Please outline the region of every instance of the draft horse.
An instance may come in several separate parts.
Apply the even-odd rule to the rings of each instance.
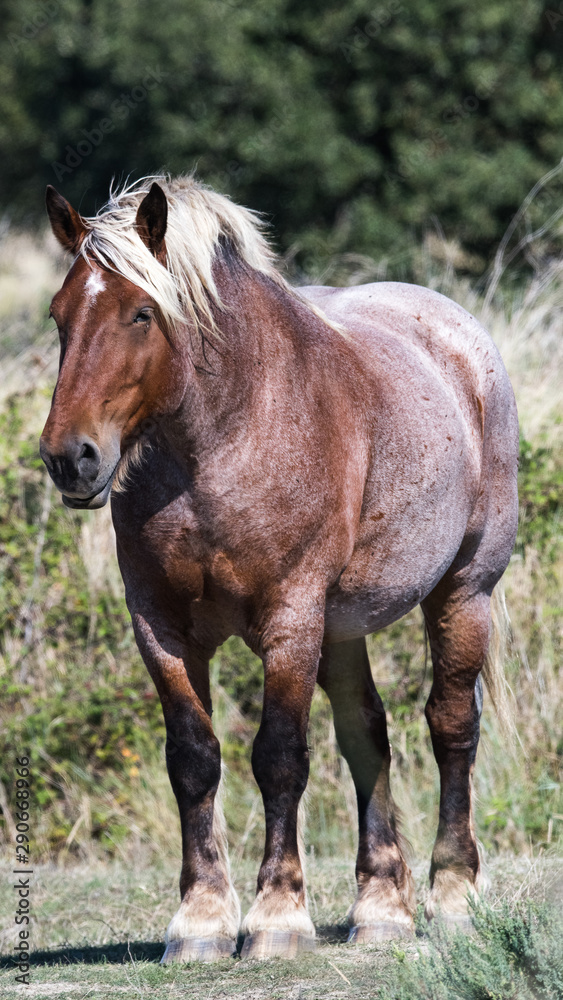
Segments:
[[[509,560],[517,525],[517,413],[510,383],[494,343],[474,317],[439,293],[412,284],[386,282],[347,288],[289,287],[277,269],[258,216],[190,178],[153,177],[114,193],[96,217],[83,218],[50,186],[46,206],[56,238],[75,259],[50,308],[60,334],[60,371],[39,449],[67,507],[94,510],[110,497],[120,566],[138,646],[160,696],[167,730],[166,759],[182,827],[181,903],[167,930],[165,960],[210,959],[233,952],[240,929],[245,936],[243,956],[291,955],[314,946],[315,928],[308,913],[298,833],[298,807],[308,779],[307,725],[315,682],[325,690],[333,708],[337,738],[356,785],[358,811],[357,897],[350,911],[351,939],[362,942],[412,933],[415,891],[399,835],[389,786],[390,751],[384,709],[372,678],[364,638],[421,604],[430,641],[434,675],[426,711],[441,782],[438,832],[432,856],[426,915],[457,919],[467,914],[467,894],[479,887],[480,865],[471,812],[471,782],[479,735],[481,681],[491,635],[491,595]],[[216,796],[221,774],[220,747],[213,730],[208,664],[217,647],[232,634],[240,636],[264,662],[264,709],[252,752],[252,768],[263,798],[267,834],[255,900],[241,925]],[[501,665],[491,664],[491,678],[501,681]]]

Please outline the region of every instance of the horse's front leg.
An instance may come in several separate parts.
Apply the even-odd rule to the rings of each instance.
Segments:
[[[177,800],[181,823],[183,856],[180,883],[181,903],[166,932],[166,949],[162,962],[199,960],[210,961],[234,954],[240,921],[240,907],[230,876],[224,822],[216,798],[221,775],[220,747],[212,729],[209,684],[208,656],[188,644],[181,632],[157,616],[136,611],[132,616],[139,649],[156,685],[162,704],[167,733],[166,762],[173,790]]]
[[[320,615],[316,615],[303,626],[290,621],[270,623],[263,642],[264,698],[261,724],[253,746],[252,767],[263,798],[266,830],[265,851],[257,882],[257,896],[243,923],[245,936],[242,957],[264,958],[276,955],[293,957],[300,951],[313,949],[315,945],[315,929],[307,910],[305,885],[298,833],[298,806],[308,780],[309,762],[307,731],[311,701],[316,679],[324,624]]]

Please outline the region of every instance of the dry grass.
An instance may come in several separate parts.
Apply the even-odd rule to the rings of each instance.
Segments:
[[[274,960],[267,963],[240,962],[230,959],[213,966],[161,967],[157,964],[164,950],[163,931],[178,901],[176,863],[165,851],[157,863],[141,855],[135,867],[122,862],[37,866],[32,879],[32,904],[30,985],[18,989],[9,957],[0,960],[0,987],[3,996],[17,995],[22,989],[35,998],[66,996],[75,998],[117,996],[130,1000],[142,996],[180,1000],[188,995],[196,1000],[224,997],[258,1000],[282,997],[291,1000],[337,1000],[380,996],[382,1000],[421,994],[395,992],[403,963],[414,964],[432,948],[428,939],[367,947],[347,946],[344,916],[354,891],[351,867],[339,859],[318,860],[309,865],[309,904],[318,932],[317,953],[292,962]],[[502,905],[529,898],[534,904],[561,899],[561,884],[557,885],[557,862],[553,859],[499,859],[490,869],[491,887],[489,897],[492,912],[502,913]],[[253,896],[255,874],[248,862],[234,865],[234,878],[244,908],[248,907]],[[13,906],[10,865],[0,866],[0,912],[9,914]],[[14,942],[11,923],[0,936],[0,954],[8,957]],[[494,992],[503,999],[519,994]],[[490,981],[490,988],[498,987],[498,981]],[[416,871],[418,884],[423,873]]]

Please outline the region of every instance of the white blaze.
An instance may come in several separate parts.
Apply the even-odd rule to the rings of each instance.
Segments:
[[[85,289],[92,303],[96,301],[97,296],[100,292],[105,290],[106,285],[100,273],[96,271],[92,271],[86,282]]]

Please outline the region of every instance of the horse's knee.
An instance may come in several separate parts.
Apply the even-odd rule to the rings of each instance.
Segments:
[[[281,720],[270,718],[267,722],[263,721],[254,741],[251,761],[254,775],[263,794],[290,799],[298,802],[306,788],[309,771],[309,750],[305,739]]]
[[[219,742],[207,723],[190,714],[179,719],[167,720],[167,733],[165,750],[167,767],[174,793],[190,804],[197,804],[217,790],[221,776],[221,756]]]

